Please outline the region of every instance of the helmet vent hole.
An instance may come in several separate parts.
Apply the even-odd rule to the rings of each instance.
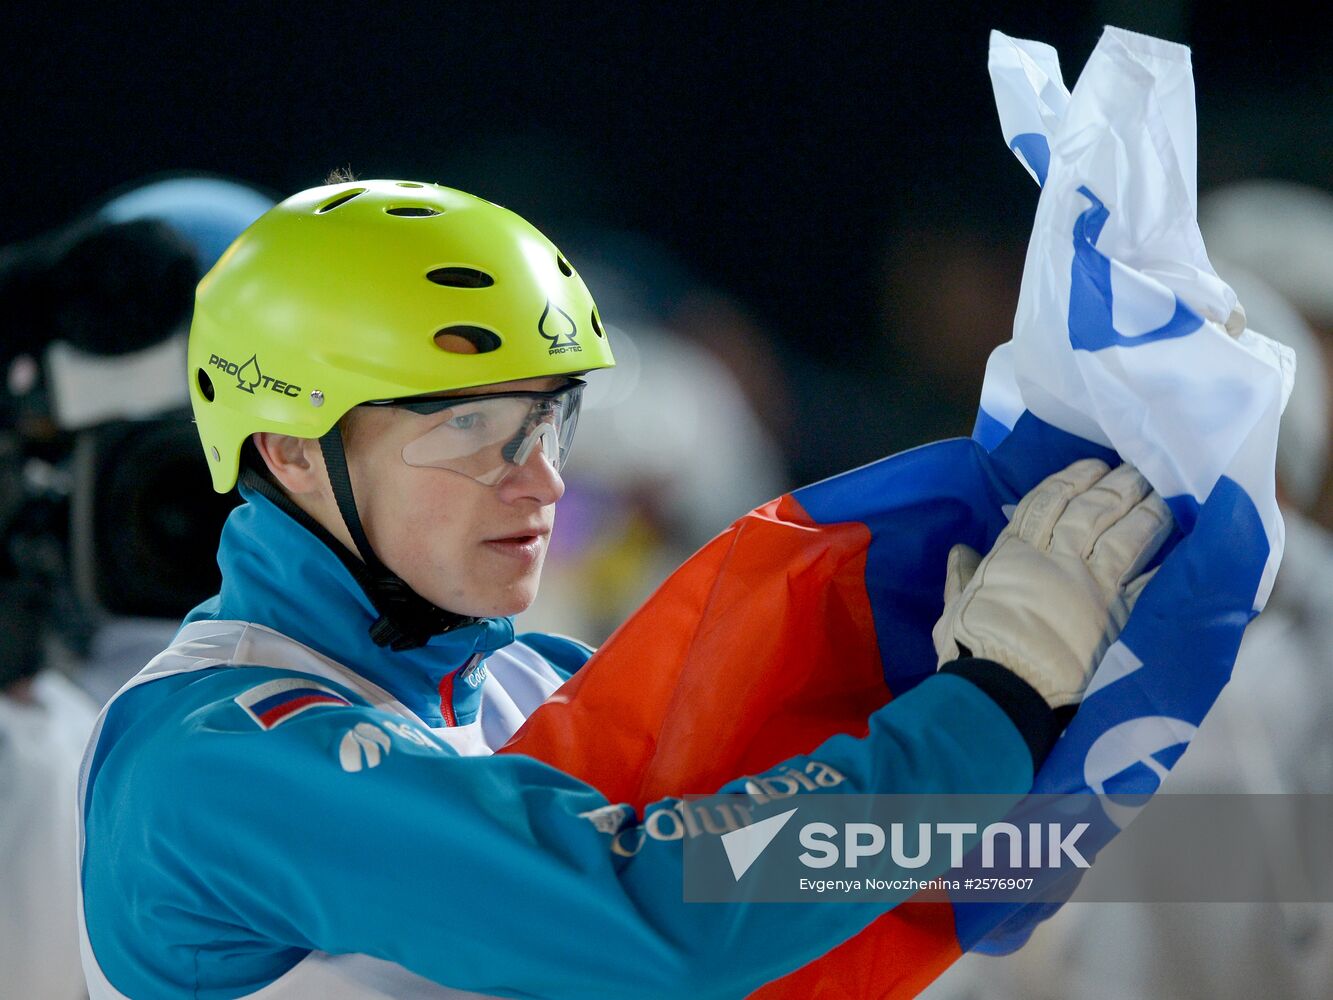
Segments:
[[[435,343],[440,349],[452,354],[484,354],[498,349],[501,345],[501,338],[493,332],[479,327],[464,325],[456,325],[442,329],[435,334]]]
[[[460,288],[484,288],[494,285],[494,278],[488,273],[472,268],[455,266],[438,268],[429,272],[426,277],[431,281],[442,286]]]
[[[572,276],[573,272],[570,265],[563,255],[557,254],[557,263],[560,270],[566,277]]]
[[[325,214],[332,211],[356,197],[365,192],[366,188],[356,188],[339,195],[321,206],[316,210],[316,214]]]
[[[212,381],[206,372],[201,367],[197,372],[197,381],[199,389],[204,398],[210,403],[214,401],[215,395],[215,390]]]
[[[596,335],[600,338],[605,338],[605,333],[596,310],[594,308],[591,313],[591,325]]]
[[[397,217],[414,218],[422,218],[436,216],[443,214],[438,210],[424,206],[400,206],[385,209],[386,214]]]
[[[406,188],[420,188],[424,186],[419,183],[411,182],[396,182],[396,186]]]

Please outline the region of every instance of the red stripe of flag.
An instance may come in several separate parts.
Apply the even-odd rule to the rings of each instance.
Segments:
[[[277,724],[290,715],[309,705],[319,703],[347,704],[345,699],[331,695],[311,693],[273,707],[257,717],[266,728]]]

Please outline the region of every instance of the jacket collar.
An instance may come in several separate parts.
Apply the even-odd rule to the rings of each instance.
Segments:
[[[466,670],[467,683],[454,684],[458,672],[479,663],[485,655],[514,641],[512,618],[493,618],[434,637],[421,648],[398,652],[376,645],[367,632],[378,616],[364,592],[338,558],[313,534],[261,495],[242,487],[241,494],[245,502],[230,513],[222,532],[218,557],[223,579],[220,593],[191,612],[185,624],[203,619],[247,621],[265,625],[334,659],[386,690],[430,725],[466,724],[476,719],[486,671]],[[441,696],[446,697],[445,713],[441,711]]]

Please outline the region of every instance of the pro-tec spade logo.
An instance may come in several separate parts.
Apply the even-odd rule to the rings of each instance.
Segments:
[[[208,364],[237,379],[237,388],[253,395],[259,387],[290,397],[297,397],[301,391],[301,386],[265,374],[261,371],[255,353],[247,362],[236,364],[213,353]]]
[[[577,342],[577,325],[571,317],[548,299],[538,323],[538,331],[541,336],[551,342],[549,353],[554,355],[572,352],[581,352],[582,348]]]
[[[260,382],[262,374],[258,366],[256,354],[240,366],[237,376],[239,389],[253,394],[255,388]]]

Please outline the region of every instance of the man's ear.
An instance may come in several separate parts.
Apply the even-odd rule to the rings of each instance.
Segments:
[[[273,432],[257,432],[252,435],[254,446],[271,474],[290,495],[300,495],[321,492],[325,487],[326,480],[322,456],[317,441]]]

